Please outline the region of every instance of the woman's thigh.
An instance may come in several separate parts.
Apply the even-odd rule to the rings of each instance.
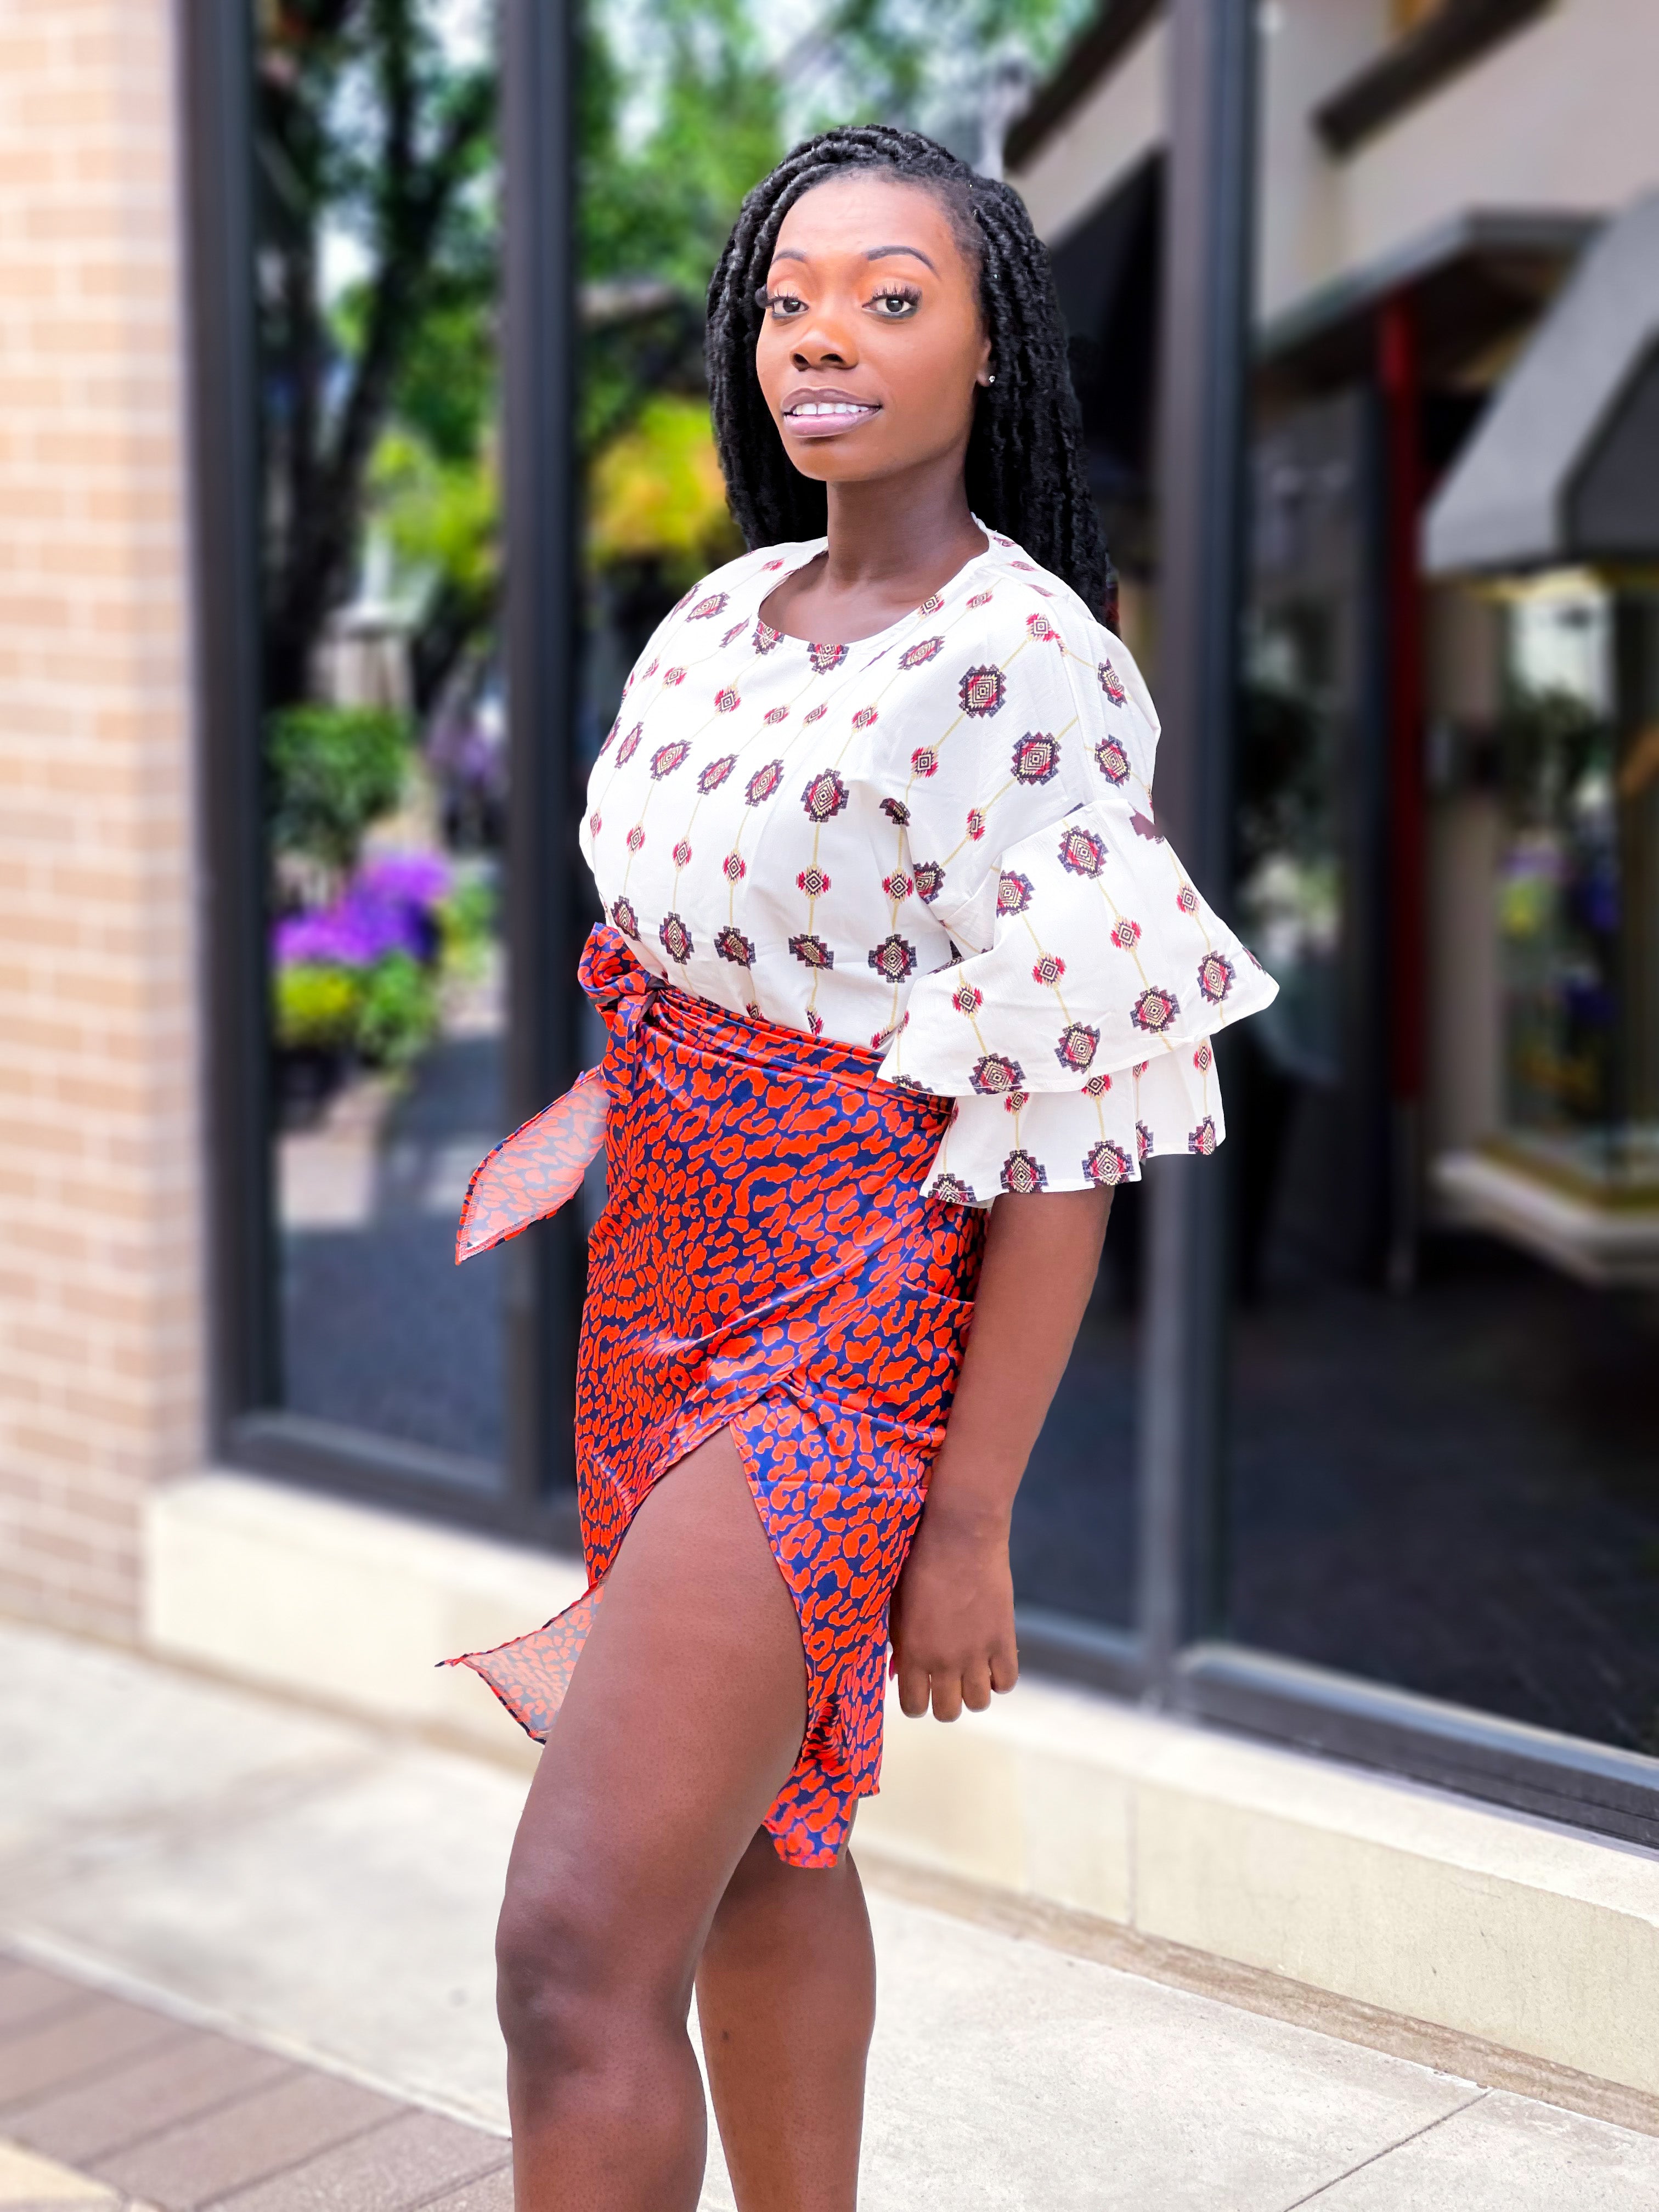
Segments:
[[[686,1993],[714,1906],[796,1759],[805,1728],[805,1669],[798,1615],[763,1530],[732,1438],[723,1431],[665,1474],[638,1510],[611,1570],[586,1640],[534,1778],[511,1858],[506,1915],[520,1965],[545,1929],[551,1970],[585,1981]]]

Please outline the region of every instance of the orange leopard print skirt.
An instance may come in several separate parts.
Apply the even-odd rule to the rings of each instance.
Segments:
[[[556,1619],[510,1644],[464,1657],[534,1738],[545,1738],[633,1514],[662,1474],[723,1426],[732,1431],[763,1528],[799,1613],[807,1667],[807,1723],[799,1759],[765,1822],[784,1861],[807,1868],[833,1864],[849,1832],[857,1801],[878,1787],[890,1595],[914,1535],[961,1363],[983,1245],[984,1214],[923,1196],[921,1189],[951,1111],[950,1102],[878,1080],[878,1054],[732,1013],[652,979],[617,930],[601,926],[588,940],[580,976],[611,1031],[605,1063],[489,1157],[473,1180],[457,1247],[462,1258],[541,1218],[573,1194],[600,1140],[607,1149],[608,1204],[592,1233],[577,1386],[577,1474],[589,1590]]]

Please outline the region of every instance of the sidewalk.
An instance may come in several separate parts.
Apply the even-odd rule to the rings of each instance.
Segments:
[[[15,2149],[0,2148],[0,2207],[152,2204],[163,2212],[234,2205],[239,2212],[507,2212],[501,2049],[491,2003],[490,1929],[523,1774],[65,1640],[0,1626],[0,1946],[23,1966],[0,1972],[0,2137],[94,2176],[89,2195],[59,2167],[31,2179]],[[863,2212],[1630,2212],[1659,2204],[1659,2140],[1500,2092],[956,1919],[872,1887],[883,1990],[866,2130]],[[284,2100],[351,2115],[341,2132],[261,2172],[190,2170],[191,2141],[257,2147],[258,2117]],[[46,2132],[40,2110],[77,2095],[90,2112],[145,2108],[147,2156],[110,2151],[108,2136]],[[40,2077],[39,2002],[61,2004],[50,2090]],[[205,2129],[190,2083],[200,2064],[229,2084]],[[723,2212],[732,2202],[715,2155],[705,2204]],[[27,2016],[7,2027],[6,1990]]]
[[[0,2140],[0,2212],[190,2212],[207,2203],[252,2212],[512,2212],[508,2145],[497,2135],[469,2127],[245,2043],[187,2026],[159,2009],[134,2004],[0,1954],[0,2100],[8,2112]]]

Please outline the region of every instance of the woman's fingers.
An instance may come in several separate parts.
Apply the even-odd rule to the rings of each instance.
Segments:
[[[908,1718],[924,1717],[931,1711],[935,1720],[954,1722],[964,1710],[977,1712],[988,1709],[994,1693],[1012,1689],[1018,1679],[1018,1658],[995,1650],[987,1659],[965,1664],[957,1662],[930,1668],[895,1653],[890,1670],[896,1679],[901,1710]]]
[[[896,1674],[901,1710],[908,1718],[920,1718],[926,1716],[929,1709],[930,1681],[927,1669],[897,1656],[895,1670]]]
[[[932,1679],[932,1704],[934,1717],[940,1722],[953,1722],[959,1717],[963,1708],[963,1676],[957,1668],[933,1673]]]

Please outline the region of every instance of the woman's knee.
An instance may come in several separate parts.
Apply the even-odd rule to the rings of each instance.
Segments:
[[[620,1936],[601,1900],[573,1881],[556,1882],[509,1878],[496,1932],[497,2010],[510,2054],[544,2069],[589,2066],[615,2029],[615,2016],[625,1987],[618,1950]]]

